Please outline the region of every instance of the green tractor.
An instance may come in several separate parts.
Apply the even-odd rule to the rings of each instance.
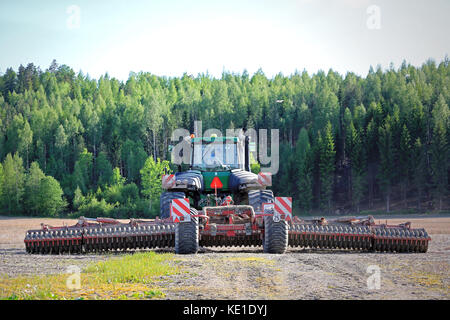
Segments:
[[[273,204],[275,199],[272,191],[266,188],[271,186],[271,174],[262,172],[255,174],[250,171],[250,137],[212,137],[190,137],[190,161],[189,170],[162,176],[162,186],[166,191],[162,193],[160,200],[160,219],[172,219],[177,222],[175,236],[175,252],[180,253],[193,253],[197,251],[199,246],[258,246],[262,244],[266,252],[281,253],[285,251],[287,246],[288,225],[285,219],[274,225],[272,221],[264,223],[264,205]],[[180,212],[181,199],[185,200],[189,210],[185,209],[184,217]],[[272,232],[267,230],[269,224],[278,226],[279,230]],[[266,239],[274,237],[274,240],[263,242],[264,225],[266,225]],[[186,218],[190,221],[176,221],[177,217],[174,211],[180,215],[180,220]]]
[[[236,137],[213,137],[190,138],[191,149],[189,170],[169,175],[164,175],[162,179],[163,192],[160,199],[160,218],[164,219],[170,217],[170,206],[173,199],[182,198],[189,198],[191,206],[200,211],[205,207],[223,205],[231,200],[235,205],[251,205],[255,211],[261,211],[262,203],[274,203],[274,193],[266,187],[271,186],[271,173],[254,174],[250,169],[250,144],[249,137],[240,138]]]

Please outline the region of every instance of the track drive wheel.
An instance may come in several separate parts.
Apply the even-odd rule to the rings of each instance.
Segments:
[[[274,196],[272,190],[252,190],[248,192],[249,205],[253,207],[255,211],[262,211],[262,204],[265,203],[273,203],[274,201]]]
[[[161,219],[165,219],[170,217],[170,205],[173,199],[181,198],[185,198],[186,197],[184,192],[163,192],[160,197],[160,217]]]
[[[265,232],[264,230],[263,248],[265,253],[273,253],[280,254],[284,253],[287,249],[288,245],[288,224],[286,220],[282,219],[277,222],[273,221],[273,216],[264,216],[264,224]]]
[[[193,254],[197,253],[199,246],[199,222],[198,217],[191,216],[191,222],[184,222],[176,223],[175,232],[175,252],[178,254]],[[191,215],[198,215],[197,210],[191,207],[190,211]]]

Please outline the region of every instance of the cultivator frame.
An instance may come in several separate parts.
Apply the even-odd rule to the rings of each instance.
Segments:
[[[279,207],[279,202],[286,198],[276,197],[274,203],[263,204],[257,212],[249,205],[230,205],[211,207],[204,207],[200,213],[185,202],[181,208],[178,204],[184,199],[174,199],[171,208],[171,215],[168,219],[142,220],[132,219],[127,223],[122,223],[114,219],[106,218],[90,218],[80,217],[76,225],[56,227],[41,224],[41,229],[27,231],[24,241],[27,253],[41,254],[78,253],[99,252],[115,250],[128,250],[162,248],[175,248],[176,253],[196,253],[199,247],[226,246],[263,246],[265,253],[284,253],[288,246],[295,247],[331,249],[346,249],[362,251],[393,252],[426,252],[431,239],[424,229],[413,229],[409,222],[397,225],[376,224],[373,216],[345,218],[330,220],[324,218],[307,220],[291,215],[290,207]],[[183,242],[189,242],[189,245],[183,246]]]

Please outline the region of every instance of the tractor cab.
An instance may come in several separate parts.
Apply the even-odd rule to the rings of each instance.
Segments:
[[[188,197],[193,207],[200,210],[204,207],[223,203],[227,199],[231,199],[236,204],[247,205],[253,202],[253,195],[265,191],[268,195],[267,201],[272,199],[272,192],[265,189],[271,185],[271,177],[266,173],[254,174],[250,169],[250,152],[253,147],[248,136],[220,136],[212,135],[208,137],[196,137],[192,135],[184,138],[189,144],[189,169],[185,171],[180,171],[162,176],[162,188],[167,191],[162,193],[160,201],[161,217],[168,218],[171,200]]]
[[[191,169],[207,172],[230,171],[236,169],[240,169],[244,170],[245,162],[244,149],[245,149],[243,144],[238,137],[218,137],[214,135],[208,138],[204,137],[196,138],[191,138]]]
[[[244,137],[218,137],[214,134],[209,137],[191,137],[191,161],[190,170],[200,172],[203,182],[203,192],[209,193],[210,192],[229,192],[236,187],[235,175],[247,171],[247,175],[250,175],[256,179],[256,175],[249,173],[250,169],[249,162],[249,139]]]

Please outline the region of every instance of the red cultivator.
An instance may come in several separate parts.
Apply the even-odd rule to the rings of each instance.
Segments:
[[[331,220],[321,219],[302,220],[291,215],[291,199],[276,197],[274,203],[264,203],[258,212],[253,207],[246,205],[228,205],[203,208],[200,212],[190,207],[188,199],[184,198],[172,200],[170,217],[166,219],[157,219],[149,221],[131,219],[129,223],[121,223],[117,220],[106,218],[92,219],[81,217],[75,226],[54,227],[43,224],[41,229],[28,231],[24,241],[28,253],[80,253],[115,250],[160,248],[175,247],[176,253],[196,253],[199,247],[222,246],[263,246],[265,253],[284,253],[288,246],[297,247],[335,249],[350,249],[363,251],[396,252],[426,252],[430,238],[424,229],[412,229],[409,223],[394,226],[385,224],[376,224],[372,216]]]

